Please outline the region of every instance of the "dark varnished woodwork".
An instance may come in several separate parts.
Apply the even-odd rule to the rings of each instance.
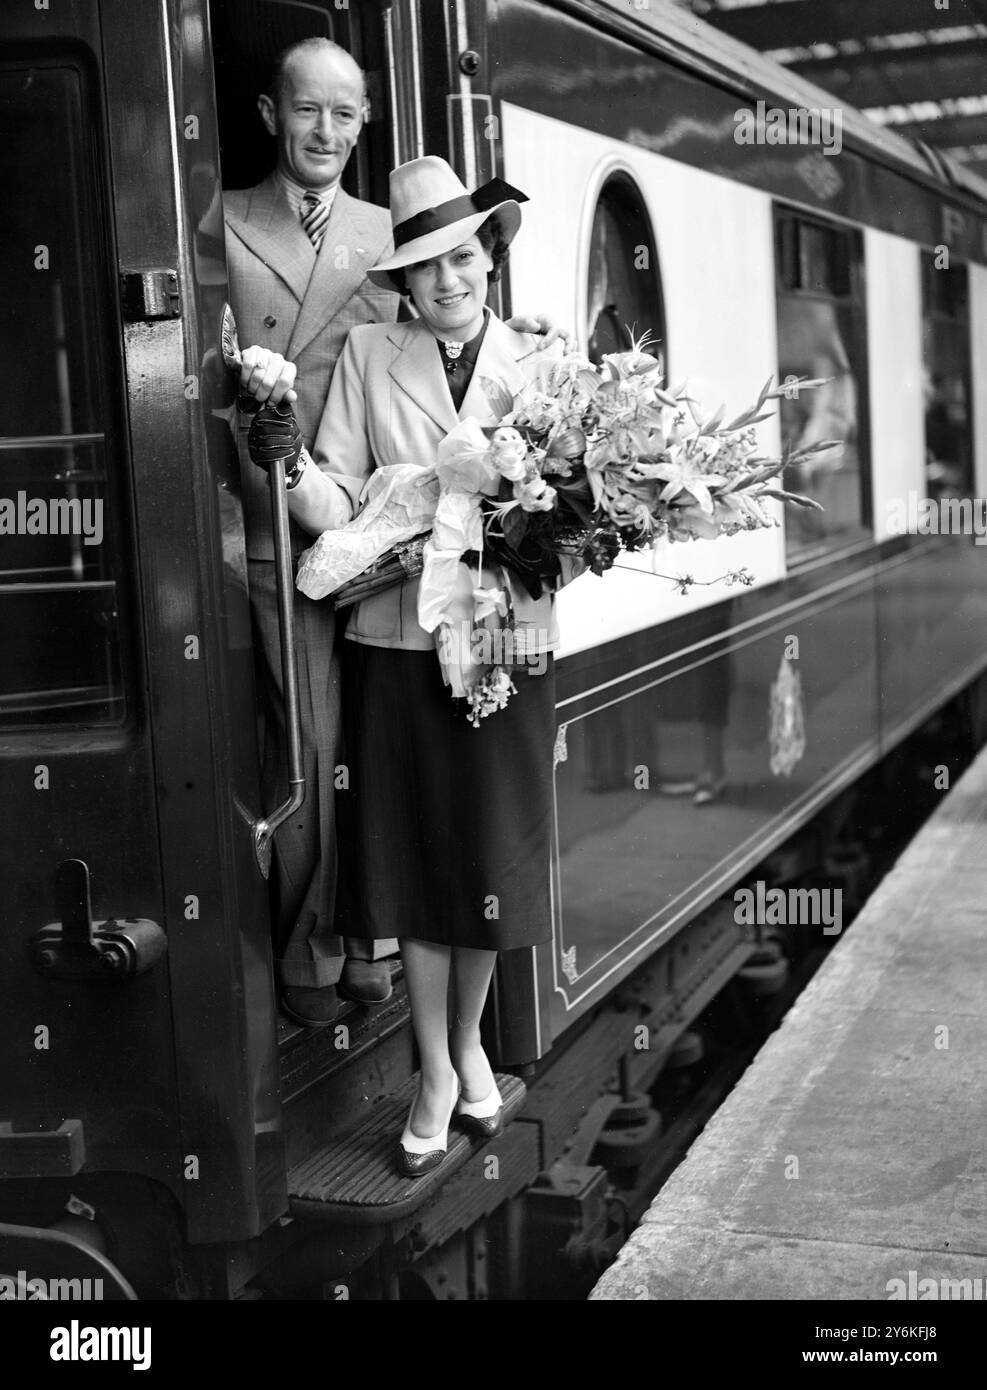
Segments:
[[[104,4],[104,54],[110,98],[120,264],[176,264],[183,288],[183,319],[178,323],[128,326],[125,337],[144,601],[159,826],[182,1131],[182,1156],[197,1155],[199,1178],[180,1183],[189,1236],[194,1241],[241,1237],[260,1231],[285,1205],[266,888],[253,859],[248,819],[259,811],[252,653],[243,566],[243,532],[231,435],[222,414],[232,399],[219,359],[221,313],[227,295],[207,13],[204,0],[184,0],[168,7],[164,34],[160,6],[109,0]],[[199,637],[199,659],[185,660],[186,639]],[[186,897],[198,897],[198,920],[186,919]],[[198,117],[198,138],[185,139],[186,118]],[[189,376],[198,379],[199,397],[185,395]]]
[[[66,727],[6,733],[0,742],[1,798],[8,811],[0,853],[5,912],[0,945],[0,1014],[4,1021],[4,1063],[0,1076],[0,1112],[48,1130],[65,1118],[82,1119],[87,1170],[122,1169],[179,1187],[179,1130],[169,977],[166,963],[117,988],[101,984],[44,981],[28,966],[28,938],[39,926],[58,920],[54,891],[56,866],[65,859],[81,858],[91,869],[95,917],[134,916],[165,923],[142,629],[132,612],[139,568],[127,432],[126,387],[121,368],[110,157],[101,80],[102,38],[97,8],[72,2],[46,14],[26,5],[4,15],[5,57],[18,62],[64,63],[81,71],[91,124],[83,135],[95,197],[97,228],[89,271],[96,288],[93,338],[101,344],[100,406],[107,435],[107,532],[121,551],[131,592],[120,594],[125,664],[125,716],[114,728]],[[48,768],[49,790],[34,789],[38,766]],[[36,1030],[48,1029],[48,1047],[38,1046]]]

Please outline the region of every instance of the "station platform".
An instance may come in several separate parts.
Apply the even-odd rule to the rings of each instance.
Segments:
[[[877,1300],[987,1297],[987,755],[985,748],[910,844],[649,1208],[643,1220],[590,1295],[595,1300]]]

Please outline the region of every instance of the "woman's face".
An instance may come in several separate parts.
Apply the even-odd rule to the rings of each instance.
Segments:
[[[405,275],[407,285],[418,312],[436,336],[457,341],[468,341],[481,330],[483,319],[483,310],[488,288],[488,273],[493,267],[492,260],[475,235],[448,253],[406,268]]]

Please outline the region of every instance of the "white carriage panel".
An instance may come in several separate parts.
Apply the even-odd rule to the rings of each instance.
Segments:
[[[898,236],[866,228],[864,234],[873,518],[874,538],[880,541],[896,533],[892,523],[912,491],[918,498],[925,497],[925,440],[922,350],[922,307],[920,247]]]
[[[754,400],[765,378],[777,372],[777,358],[771,202],[765,195],[653,153],[507,104],[502,109],[506,178],[532,196],[524,208],[524,228],[511,253],[512,301],[517,308],[548,311],[568,325],[575,325],[585,349],[587,265],[591,226],[599,191],[610,174],[622,169],[633,177],[645,198],[656,242],[665,305],[670,377],[674,383],[686,377],[695,396],[712,410],[724,402],[734,414]],[[669,575],[690,574],[702,583],[746,565],[759,585],[781,578],[785,569],[782,527],[716,541],[662,546],[657,555],[625,556],[603,581],[587,574],[559,596],[562,655],[595,646],[720,600],[731,593],[721,585],[693,588],[686,597],[648,571]],[[759,426],[763,451],[777,451],[780,441],[775,417]]]
[[[970,314],[971,330],[971,372],[975,473],[975,490],[978,497],[987,497],[987,267],[972,262],[969,267]]]

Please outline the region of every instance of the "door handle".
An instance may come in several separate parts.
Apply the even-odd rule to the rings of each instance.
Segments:
[[[56,902],[61,921],[46,925],[32,934],[28,947],[31,964],[44,978],[79,981],[119,981],[144,973],[166,953],[166,938],[161,926],[147,919],[127,918],[92,921],[89,868],[82,860],[70,859],[59,863],[55,878]]]

